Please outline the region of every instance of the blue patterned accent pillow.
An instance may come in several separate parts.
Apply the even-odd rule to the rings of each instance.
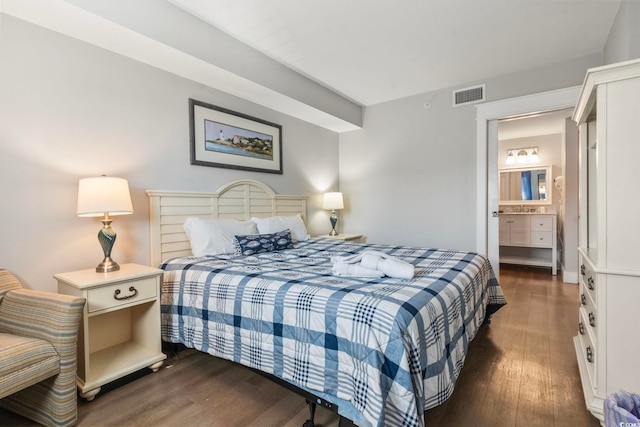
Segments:
[[[282,231],[270,234],[244,235],[237,235],[235,236],[238,248],[238,253],[245,255],[252,255],[288,249],[293,249],[292,239],[290,230],[287,229]]]

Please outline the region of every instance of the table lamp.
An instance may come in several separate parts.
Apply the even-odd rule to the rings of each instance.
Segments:
[[[100,220],[103,225],[97,236],[104,253],[104,260],[96,267],[96,271],[105,273],[119,270],[119,265],[111,259],[111,252],[116,239],[116,234],[110,225],[112,221],[110,216],[133,214],[131,199],[127,180],[122,178],[109,177],[104,176],[80,179],[78,192],[77,213],[78,217],[104,217]]]
[[[334,236],[339,235],[335,228],[337,223],[337,216],[335,212],[336,209],[344,209],[343,196],[341,192],[328,192],[323,194],[323,200],[322,209],[331,209],[330,221],[332,226],[332,230],[329,235]]]

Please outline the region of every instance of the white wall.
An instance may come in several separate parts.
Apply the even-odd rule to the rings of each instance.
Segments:
[[[343,231],[365,233],[368,242],[416,245],[472,250],[476,249],[476,112],[473,106],[451,107],[452,87],[440,91],[418,95],[365,108],[364,129],[340,134],[340,186],[348,205],[343,213]],[[588,68],[603,64],[601,53],[573,59],[564,63],[502,76],[486,81],[487,102],[580,85]],[[458,87],[471,86],[472,82]]]
[[[103,259],[96,235],[101,225],[97,219],[76,217],[77,179],[102,174],[125,177],[129,180],[134,210],[134,215],[116,217],[112,225],[118,234],[112,257],[119,263],[132,262],[149,264],[148,205],[144,189],[158,189],[214,191],[228,181],[244,178],[258,179],[271,186],[277,193],[310,195],[309,228],[312,233],[327,232],[328,214],[320,209],[319,194],[328,189],[338,189],[338,138],[337,134],[115,54],[4,15],[0,14],[1,47],[0,106],[0,158],[2,207],[0,221],[0,266],[14,271],[30,289],[55,290],[54,273],[94,267]],[[188,101],[190,97],[279,124],[283,127],[284,175],[238,171],[189,165]]]
[[[563,176],[564,200],[561,213],[563,224],[562,230],[563,250],[561,258],[563,279],[564,282],[574,283],[578,283],[578,268],[579,220],[579,190],[578,186],[579,178],[579,163],[575,160],[579,159],[579,140],[578,129],[574,122],[568,117],[565,122],[565,130],[563,136],[564,159]]]

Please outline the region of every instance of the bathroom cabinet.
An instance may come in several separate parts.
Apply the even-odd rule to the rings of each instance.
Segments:
[[[526,213],[515,213],[511,214],[500,214],[499,222],[500,263],[546,267],[550,267],[553,275],[557,275],[557,221],[556,214]]]

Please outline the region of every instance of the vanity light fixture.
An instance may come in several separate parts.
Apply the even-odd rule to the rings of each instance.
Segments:
[[[517,158],[517,163],[520,164],[524,164],[528,162],[528,153],[525,149],[521,149],[518,151]]]
[[[504,164],[511,165],[516,164],[539,163],[538,148],[536,147],[530,147],[528,148],[523,148],[507,149],[508,153]]]
[[[511,165],[515,163],[515,156],[513,152],[513,150],[508,150],[508,152],[505,163],[508,165]]]

